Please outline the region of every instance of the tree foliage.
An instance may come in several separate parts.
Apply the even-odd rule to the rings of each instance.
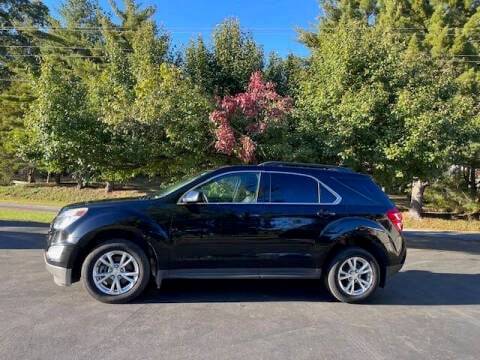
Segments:
[[[75,175],[81,184],[91,179],[106,181],[124,181],[137,175],[159,175],[166,179],[189,173],[190,169],[224,161],[251,163],[259,159],[294,160],[343,164],[371,174],[389,190],[404,188],[415,178],[419,189],[454,163],[473,170],[480,167],[479,67],[480,7],[479,1],[321,0],[322,14],[315,32],[300,32],[300,38],[310,49],[310,55],[303,58],[291,54],[283,57],[271,52],[265,60],[263,49],[236,19],[227,19],[215,28],[210,42],[200,37],[191,41],[183,53],[173,50],[168,33],[153,21],[154,7],[141,7],[135,0],[110,1],[113,17],[93,0],[66,0],[60,7],[58,20],[50,16],[40,1],[8,0],[0,4],[0,32],[0,71],[11,80],[3,82],[0,98],[0,171],[6,175],[22,167]],[[473,194],[476,190],[475,175],[467,179]]]
[[[219,103],[217,109],[212,112],[209,119],[215,124],[215,132],[216,140],[215,147],[217,151],[229,155],[235,154],[243,163],[251,163],[255,161],[255,155],[258,143],[254,140],[264,133],[269,126],[277,124],[291,111],[291,99],[278,95],[272,82],[264,82],[260,72],[255,72],[251,77],[246,92],[238,94],[234,96],[225,96]]]
[[[309,145],[302,146],[298,156],[323,161],[346,164],[371,173],[387,187],[404,186],[413,178],[434,179],[452,164],[472,161],[464,156],[478,157],[478,116],[479,104],[476,90],[477,68],[471,61],[477,54],[467,30],[478,9],[478,4],[460,2],[358,1],[325,1],[326,16],[321,20],[318,33],[302,34],[312,51],[310,64],[300,85],[297,98],[299,126],[302,137]]]
[[[133,16],[125,13],[124,17],[137,26],[126,34],[108,30],[113,26],[103,19],[104,28],[105,46],[108,62],[98,76],[89,82],[91,107],[96,109],[98,119],[109,130],[106,134],[104,158],[99,169],[104,177],[112,181],[124,180],[140,172],[157,173],[170,165],[172,161],[182,156],[186,159],[194,156],[198,157],[207,146],[209,100],[175,66],[167,63],[168,55],[168,36],[159,33],[154,23],[150,19],[139,22],[132,20]],[[132,11],[139,11],[136,7],[131,6]],[[144,16],[145,12],[140,12],[140,18]]]
[[[18,58],[19,51],[18,50],[20,46],[28,46],[35,45],[35,41],[39,34],[39,27],[47,24],[48,9],[42,2],[27,0],[5,0],[0,3],[0,46],[0,79],[0,88],[8,86],[9,81],[5,80],[17,73],[19,68],[26,63],[32,65],[36,64],[35,58]],[[19,30],[14,29],[19,26],[23,27]],[[34,48],[32,53],[39,53]]]
[[[197,84],[201,86],[209,93],[221,96],[228,95],[233,95],[245,90],[250,78],[251,74],[263,69],[263,51],[261,47],[256,44],[251,34],[243,31],[237,19],[228,19],[216,27],[213,33],[213,44],[212,49],[208,49],[200,36],[196,42],[192,41],[186,50],[185,61],[185,70]]]

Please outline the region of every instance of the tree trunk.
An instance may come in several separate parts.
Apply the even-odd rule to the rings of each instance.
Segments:
[[[49,172],[47,172],[47,176],[46,181],[47,184],[51,182],[50,181],[51,173]]]
[[[113,192],[114,188],[114,186],[113,182],[107,181],[105,184],[105,191],[106,193],[110,193]]]
[[[30,183],[35,183],[35,168],[29,168],[27,174],[27,182]]]
[[[60,185],[61,183],[61,174],[59,173],[55,173],[54,180],[56,185]]]
[[[464,166],[462,166],[462,172],[464,180],[468,187],[469,181],[470,167]]]
[[[84,179],[79,179],[77,183],[77,189],[81,190],[81,189],[85,188],[85,183]]]
[[[410,208],[409,212],[410,216],[416,219],[422,219],[424,194],[425,188],[429,185],[429,181],[422,181],[421,179],[415,178],[412,183],[411,197],[410,202]]]
[[[472,165],[469,169],[469,186],[472,197],[475,199],[477,195],[476,175],[476,168]]]

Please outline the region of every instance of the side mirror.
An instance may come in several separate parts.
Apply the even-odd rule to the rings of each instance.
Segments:
[[[203,202],[203,197],[201,192],[195,190],[191,190],[184,195],[181,202],[187,204],[199,203]]]

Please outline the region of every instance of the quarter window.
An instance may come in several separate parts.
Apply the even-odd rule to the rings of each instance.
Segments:
[[[200,191],[204,196],[206,202],[211,203],[256,203],[260,174],[261,173],[251,172],[240,172],[225,175],[214,179],[196,188],[195,190]]]
[[[292,174],[275,173],[271,173],[271,194],[270,201],[273,203],[319,203],[318,190],[318,182],[310,177]]]
[[[338,200],[336,196],[328,189],[325,186],[321,185],[320,196],[320,202],[323,204],[333,204]]]

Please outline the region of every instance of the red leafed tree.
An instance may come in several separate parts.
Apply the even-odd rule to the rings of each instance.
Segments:
[[[257,71],[251,75],[250,81],[246,92],[237,94],[234,96],[225,96],[223,99],[219,99],[217,107],[210,115],[210,119],[215,125],[215,135],[216,137],[215,148],[218,152],[230,155],[236,155],[243,163],[252,163],[256,161],[255,153],[258,145],[255,140],[272,124],[282,121],[292,108],[292,100],[288,97],[283,97],[277,94],[274,83],[263,81],[261,72]]]

